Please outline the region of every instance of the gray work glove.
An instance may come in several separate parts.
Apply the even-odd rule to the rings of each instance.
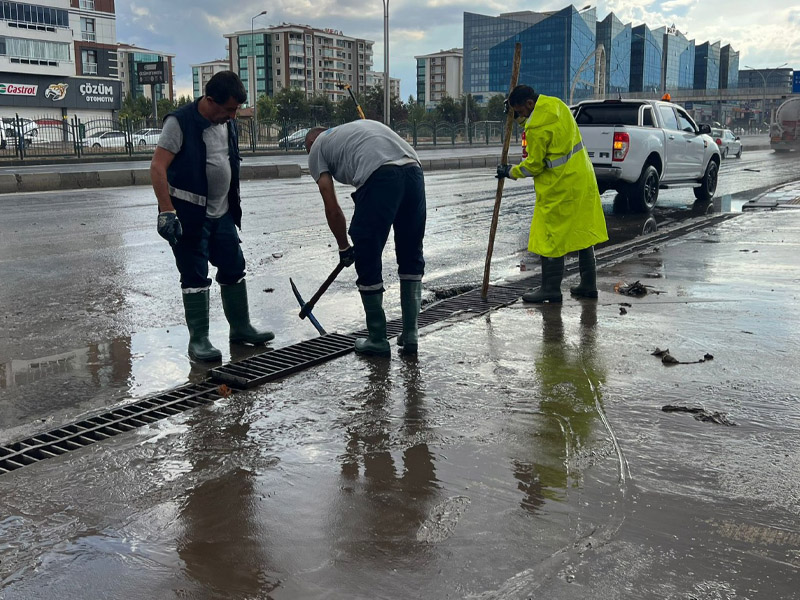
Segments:
[[[513,180],[511,173],[512,166],[507,164],[502,164],[497,166],[496,171],[496,178],[498,179],[509,178]]]
[[[349,267],[353,264],[355,259],[355,255],[353,246],[349,246],[343,250],[339,249],[339,254],[340,264],[344,265],[344,267]]]
[[[163,238],[168,241],[172,247],[176,246],[183,232],[181,224],[177,217],[176,212],[172,211],[165,211],[158,214],[157,228],[158,234]]]

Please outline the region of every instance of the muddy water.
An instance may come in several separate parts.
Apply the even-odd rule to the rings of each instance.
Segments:
[[[799,421],[797,265],[800,213],[746,215],[615,266],[600,274],[600,301],[531,308],[518,304],[477,320],[455,320],[424,331],[419,360],[372,361],[351,356],[95,446],[0,477],[0,596],[6,600],[46,598],[556,598],[772,599],[797,597],[800,489],[796,475],[800,462]],[[666,404],[696,406],[725,413],[738,425],[728,428],[660,410]],[[623,316],[614,284],[642,278],[659,290],[641,299],[623,298],[631,305]],[[715,359],[692,365],[665,366],[650,353],[658,346],[687,362],[710,352]]]

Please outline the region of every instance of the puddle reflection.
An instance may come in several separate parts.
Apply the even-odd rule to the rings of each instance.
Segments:
[[[393,549],[405,554],[404,548],[416,537],[416,531],[427,516],[439,491],[433,454],[425,440],[430,431],[425,404],[425,383],[416,358],[404,358],[399,368],[400,387],[403,398],[402,435],[399,442],[391,436],[392,424],[397,419],[391,415],[393,385],[391,362],[384,360],[369,360],[369,372],[363,390],[353,398],[360,408],[348,426],[348,439],[344,453],[341,457],[341,487],[350,501],[338,504],[343,513],[334,521],[348,528],[346,532],[331,532],[332,537],[350,557],[376,559],[374,544],[364,540],[373,540],[384,549]],[[398,456],[397,447],[403,449]]]
[[[534,362],[534,373],[540,399],[539,410],[548,418],[536,421],[538,429],[527,436],[535,443],[531,450],[534,460],[526,461],[519,459],[512,461],[514,475],[518,482],[518,488],[524,495],[520,506],[536,514],[549,500],[563,500],[570,486],[580,485],[581,464],[591,449],[592,434],[597,418],[597,407],[602,404],[601,391],[606,375],[597,359],[596,337],[597,315],[597,302],[581,302],[580,329],[577,343],[571,343],[566,339],[561,305],[544,305],[531,309],[541,314],[543,327],[542,336]]]

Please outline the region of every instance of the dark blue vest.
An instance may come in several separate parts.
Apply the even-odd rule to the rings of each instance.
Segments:
[[[208,183],[206,175],[206,147],[202,133],[212,124],[198,112],[198,100],[178,109],[164,118],[174,117],[178,120],[183,136],[183,145],[166,171],[169,185],[181,191],[205,199],[208,193]],[[242,213],[239,189],[240,156],[238,145],[238,135],[234,121],[229,121],[228,126],[228,152],[231,170],[231,182],[228,194],[229,211],[240,230]],[[171,199],[183,228],[184,234],[189,236],[198,235],[202,227],[206,212],[205,202],[200,203],[171,195]]]

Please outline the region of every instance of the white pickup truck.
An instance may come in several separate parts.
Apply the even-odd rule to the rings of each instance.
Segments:
[[[613,189],[628,199],[631,208],[649,212],[655,206],[660,188],[693,187],[696,199],[710,201],[716,191],[721,155],[707,125],[698,126],[680,106],[668,102],[645,100],[605,100],[601,101],[585,101],[571,107],[581,133],[584,145],[593,164],[600,192]]]

